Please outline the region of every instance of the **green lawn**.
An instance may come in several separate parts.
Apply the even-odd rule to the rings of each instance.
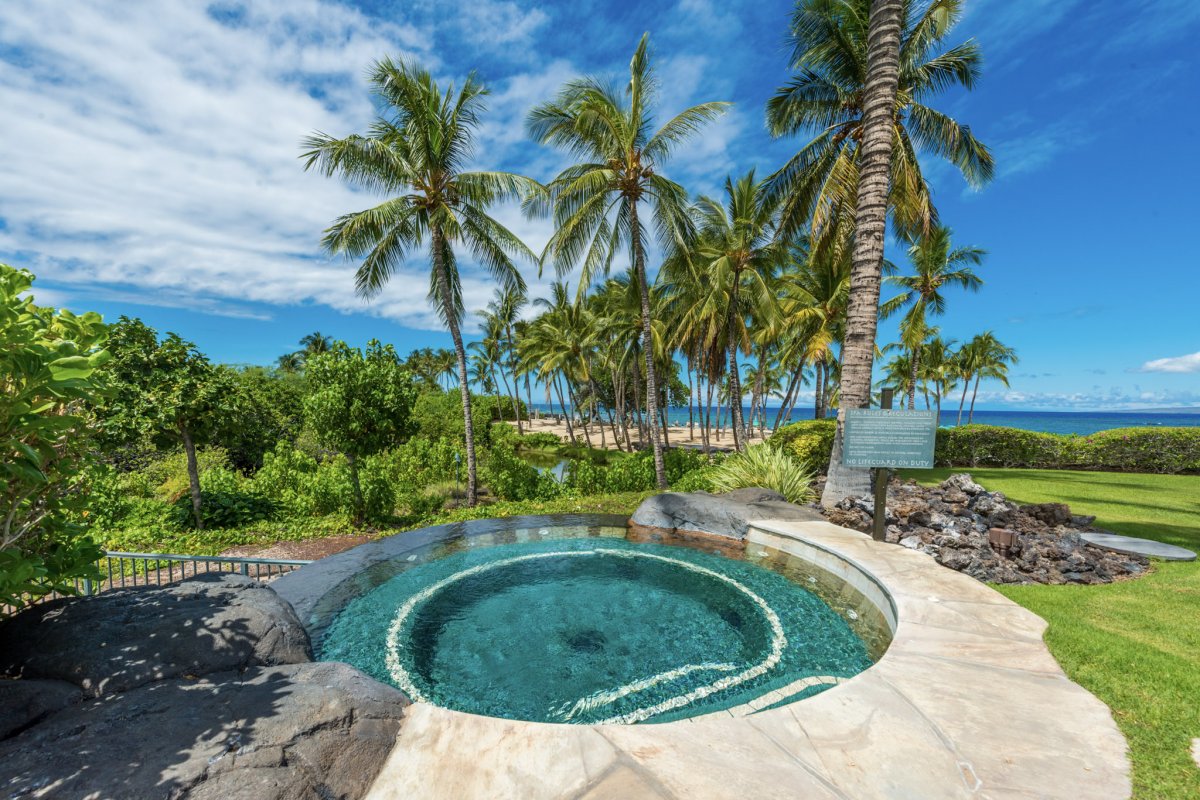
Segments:
[[[1200,563],[1157,562],[1152,574],[1136,580],[1101,586],[997,586],[1002,593],[1049,621],[1046,642],[1069,675],[1109,704],[1132,749],[1134,797],[1179,800],[1200,798],[1200,768],[1189,758],[1190,739],[1200,737]],[[969,471],[986,489],[1002,491],[1016,502],[1067,501],[1076,513],[1095,514],[1099,527],[1200,550],[1200,476],[1172,476],[1066,471],[982,469],[915,471],[904,473],[924,483],[936,483],[952,472]]]

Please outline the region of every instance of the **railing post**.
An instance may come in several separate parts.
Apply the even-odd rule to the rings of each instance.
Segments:
[[[248,577],[249,573],[249,566],[248,562],[243,561],[240,566],[240,570],[241,574]]]
[[[83,582],[83,590],[82,594],[85,596],[90,596],[94,594],[93,583],[90,578],[85,578]]]

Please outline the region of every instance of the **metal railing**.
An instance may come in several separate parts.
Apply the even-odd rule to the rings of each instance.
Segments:
[[[194,556],[190,555],[120,552],[108,552],[96,563],[102,579],[75,579],[76,596],[92,596],[109,590],[143,586],[160,586],[190,577],[215,572],[234,573],[260,580],[270,580],[313,562],[307,560],[220,556]],[[67,596],[56,592],[29,601],[26,605],[32,605]],[[18,611],[18,607],[0,606],[0,618]]]

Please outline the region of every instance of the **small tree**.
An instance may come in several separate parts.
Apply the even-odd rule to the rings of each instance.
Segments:
[[[160,446],[183,446],[186,456],[193,515],[197,529],[203,529],[202,501],[196,455],[197,443],[206,443],[228,415],[236,412],[234,401],[236,387],[228,371],[217,368],[191,343],[170,332],[160,342],[157,332],[139,320],[122,316],[110,330],[109,348],[114,357],[104,370],[108,384],[107,401],[97,407],[96,414],[104,437],[109,444],[134,444],[149,440]]]
[[[0,604],[20,605],[24,600],[53,592],[72,593],[74,578],[97,577],[95,563],[102,553],[86,535],[79,521],[85,499],[78,490],[78,478],[90,455],[81,405],[94,399],[97,389],[95,370],[110,356],[102,348],[106,329],[97,313],[76,316],[67,311],[36,307],[25,294],[32,286],[33,274],[0,263],[0,550]]]
[[[308,391],[304,404],[306,422],[320,444],[345,455],[350,471],[354,495],[356,523],[361,524],[365,517],[365,506],[359,475],[359,458],[378,453],[404,440],[411,432],[412,411],[417,395],[416,387],[391,346],[373,340],[368,343],[366,355],[339,342],[329,351],[309,358],[306,368]]]

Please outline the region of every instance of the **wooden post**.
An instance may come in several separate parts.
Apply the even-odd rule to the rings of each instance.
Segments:
[[[873,540],[884,541],[886,534],[886,495],[890,474],[890,470],[884,467],[877,467],[874,472]],[[892,408],[894,390],[889,388],[881,389],[880,408],[887,410]]]

